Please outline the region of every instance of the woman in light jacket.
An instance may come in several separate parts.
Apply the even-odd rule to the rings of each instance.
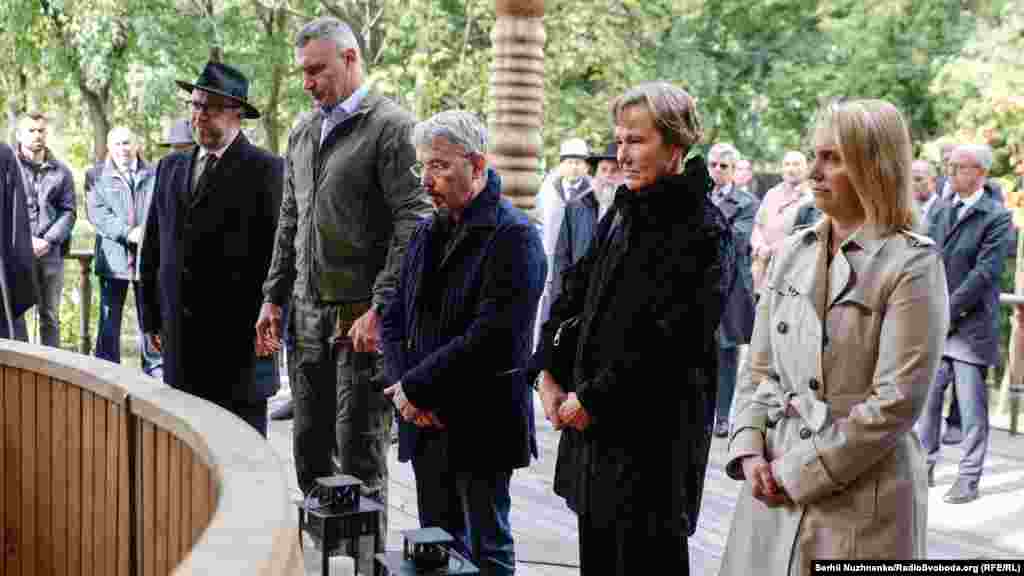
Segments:
[[[878,99],[832,103],[820,113],[814,134],[814,159],[810,179],[815,204],[826,214],[818,223],[787,238],[772,262],[758,306],[748,365],[736,393],[736,416],[730,435],[727,475],[743,482],[720,575],[779,574],[808,575],[814,559],[906,559],[926,556],[927,480],[924,453],[912,429],[937,370],[949,322],[946,280],[939,252],[930,239],[914,233],[916,216],[910,190],[911,143],[905,120],[894,106]]]

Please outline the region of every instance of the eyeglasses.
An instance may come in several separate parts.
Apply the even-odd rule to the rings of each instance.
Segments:
[[[235,104],[211,104],[207,102],[202,102],[186,99],[184,102],[185,106],[194,113],[207,113],[213,115],[221,114],[225,109],[236,109],[242,106]]]
[[[729,170],[732,166],[731,164],[719,162],[711,162],[710,165],[711,168],[716,168],[722,170]]]
[[[434,159],[425,163],[420,161],[414,162],[410,167],[410,172],[418,179],[422,179],[428,172],[432,174],[447,172],[451,167],[453,163],[442,160]],[[471,158],[473,153],[462,154],[462,158]]]

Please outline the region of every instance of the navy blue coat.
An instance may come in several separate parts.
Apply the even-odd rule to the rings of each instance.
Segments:
[[[566,205],[565,212],[558,238],[553,259],[553,279],[550,297],[552,302],[562,293],[562,279],[568,269],[582,259],[587,252],[597,230],[599,209],[599,205],[592,188],[589,191],[572,200]]]
[[[254,328],[263,299],[261,286],[269,268],[283,183],[283,159],[249,143],[241,133],[216,164],[214,172],[203,189],[189,195],[198,147],[164,156],[158,163],[155,186],[140,257],[143,328],[146,333],[160,333],[163,341],[164,380],[168,385],[210,400],[257,402],[274,394],[277,383],[255,378]]]
[[[400,381],[407,398],[418,408],[434,411],[446,426],[451,470],[508,470],[526,466],[537,453],[532,395],[525,369],[531,353],[532,326],[546,277],[546,262],[539,233],[524,213],[500,197],[500,178],[489,169],[487,186],[465,209],[457,237],[445,253],[448,222],[446,213],[440,212],[425,220],[415,231],[404,258],[395,298],[384,308],[381,333],[388,381]],[[399,461],[408,461],[414,453],[420,430],[404,420],[400,425]]]
[[[22,315],[36,302],[33,268],[34,258],[31,245],[31,235],[21,173],[15,154],[9,146],[0,142],[0,230],[2,234],[0,241],[0,274],[3,274],[0,297],[0,338],[13,338],[13,321]]]
[[[95,271],[98,276],[128,280],[135,278],[134,259],[138,247],[128,242],[127,235],[134,226],[142,226],[151,200],[155,173],[153,168],[140,160],[134,184],[130,183],[116,168],[112,160],[108,160],[96,178],[91,194],[87,194],[88,212],[96,230],[96,256]]]
[[[1000,279],[1007,256],[1012,229],[1011,213],[987,191],[953,226],[950,221],[953,205],[945,205],[934,215],[933,238],[941,249],[947,277],[950,308],[950,332],[945,354],[956,359],[983,365],[995,365],[999,360],[999,305]]]

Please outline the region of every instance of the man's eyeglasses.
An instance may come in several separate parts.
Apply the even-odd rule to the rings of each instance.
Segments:
[[[981,167],[977,165],[968,165],[953,163],[951,161],[948,165],[948,168],[951,173],[957,173],[966,169],[976,169],[980,171]]]
[[[732,168],[731,164],[720,162],[712,162],[708,165],[712,168],[716,168],[722,170],[728,170]]]
[[[425,163],[420,161],[414,162],[410,167],[411,173],[418,179],[422,179],[428,172],[432,174],[443,173],[451,168],[451,162],[435,159]],[[462,158],[471,158],[473,153],[462,154]]]
[[[183,101],[185,105],[192,113],[207,113],[213,115],[219,114],[226,109],[236,109],[242,106],[235,104],[211,104],[207,102],[201,102],[187,99]]]

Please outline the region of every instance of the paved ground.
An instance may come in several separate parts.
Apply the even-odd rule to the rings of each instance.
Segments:
[[[991,435],[990,450],[981,485],[982,498],[972,503],[952,506],[943,502],[942,496],[956,478],[956,464],[961,453],[958,448],[946,448],[936,474],[938,485],[931,490],[929,505],[929,556],[935,558],[1024,558],[1024,436],[1010,437],[1006,431],[997,429]],[[512,524],[517,543],[518,573],[524,576],[563,576],[578,574],[576,518],[551,491],[557,434],[540,416],[537,423],[542,456],[528,469],[517,471],[513,478]],[[697,533],[690,541],[691,573],[713,575],[718,570],[740,485],[724,475],[725,441],[716,440],[705,486],[704,503]],[[417,528],[415,495],[411,466],[397,462],[393,447],[390,462],[391,486],[388,549],[400,549],[402,530]],[[270,442],[284,461],[292,467],[290,421],[271,423]],[[351,561],[340,557],[332,563],[332,574],[351,574]],[[319,559],[307,545],[307,574],[319,574]],[[272,406],[280,405],[287,397],[285,392],[272,400]],[[298,494],[293,474],[293,493]]]

